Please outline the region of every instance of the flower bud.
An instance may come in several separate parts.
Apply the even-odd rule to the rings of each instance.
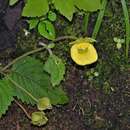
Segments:
[[[48,120],[47,117],[46,117],[44,112],[33,112],[31,116],[32,124],[34,125],[41,126],[46,124]]]
[[[44,97],[40,99],[39,98],[37,105],[38,110],[41,110],[52,109],[52,106],[49,98],[45,97]]]

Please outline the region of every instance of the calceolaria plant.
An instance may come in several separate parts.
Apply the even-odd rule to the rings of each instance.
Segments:
[[[65,69],[65,65],[63,61],[58,56],[54,55],[50,49],[51,48],[55,46],[50,44],[49,46],[48,46],[44,44],[44,46],[35,50],[28,52],[17,58],[3,68],[1,68],[0,73],[4,76],[0,81],[0,97],[1,95],[0,102],[0,117],[4,114],[8,108],[8,107],[14,99],[14,97],[16,97],[27,104],[36,105],[39,112],[32,113],[32,117],[31,118],[28,114],[27,116],[31,119],[33,124],[39,126],[43,125],[47,122],[47,118],[44,113],[43,115],[43,110],[50,109],[52,109],[52,105],[62,104],[66,104],[68,102],[68,98],[66,94],[63,90],[60,84],[60,82],[64,79]],[[43,50],[48,49],[50,55],[47,60],[44,64],[39,60],[30,56],[28,56],[32,54]],[[9,69],[10,67],[10,70],[7,74],[5,70]]]
[[[55,44],[53,43],[47,45],[47,44],[40,42],[39,45],[43,46],[41,47],[26,53],[19,57],[15,59],[10,63],[1,69],[0,72],[3,77],[0,81],[0,91],[1,95],[0,102],[0,117],[4,114],[13,100],[18,104],[25,113],[27,116],[31,121],[33,125],[41,126],[46,124],[48,120],[44,111],[48,109],[51,110],[53,105],[62,104],[60,105],[65,104],[69,102],[67,95],[63,90],[60,83],[64,79],[65,71],[65,63],[57,56],[53,54],[52,50],[55,46]],[[87,65],[96,62],[97,58],[98,58],[96,50],[92,44],[91,42],[96,41],[90,38],[80,38],[70,43],[71,47],[70,48],[70,54],[74,62],[78,64],[79,65]],[[48,59],[44,63],[41,61],[29,55],[31,55],[37,52],[44,50],[44,49],[48,51],[49,53]],[[19,104],[15,98],[16,97],[26,104],[36,105],[37,107],[37,111],[32,113],[31,116],[28,113],[23,107],[23,106]],[[10,68],[10,71],[6,71],[6,70]],[[71,37],[67,37],[65,38],[69,38]],[[61,39],[63,38],[59,38],[59,40]],[[58,40],[55,41],[58,42]]]

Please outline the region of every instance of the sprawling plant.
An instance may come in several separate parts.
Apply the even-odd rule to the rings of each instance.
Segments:
[[[24,102],[28,104],[35,105],[37,105],[39,110],[44,110],[50,108],[51,105],[64,104],[68,102],[68,98],[66,94],[63,90],[60,84],[60,82],[64,79],[65,69],[65,65],[63,61],[58,57],[55,55],[51,53],[46,62],[44,63],[41,61],[31,56],[27,56],[29,55],[47,48],[47,45],[46,47],[40,48],[37,49],[30,52],[28,52],[14,60],[6,66],[0,70],[0,73],[4,76],[0,81],[0,117],[4,114],[8,108],[8,107],[15,98],[16,97]],[[6,73],[7,69],[9,69],[9,67],[11,67],[8,73]],[[45,123],[41,123],[42,126]],[[39,124],[34,124],[37,125]]]
[[[44,110],[52,108],[52,105],[63,104],[68,103],[68,98],[66,94],[63,90],[61,86],[61,82],[64,78],[65,72],[65,63],[57,56],[53,54],[51,50],[54,46],[54,44],[47,45],[43,43],[40,43],[43,47],[30,51],[15,59],[10,63],[4,67],[0,69],[0,72],[2,77],[0,81],[0,117],[5,113],[12,101],[14,101],[23,109],[26,114],[31,120],[34,125],[40,126],[45,124],[48,120],[44,112]],[[90,64],[96,61],[98,57],[96,50],[90,42],[95,42],[96,37],[98,33],[102,20],[108,0],[95,0],[93,1],[87,0],[31,0],[26,0],[25,5],[22,12],[22,16],[27,18],[29,25],[29,30],[36,28],[41,35],[45,38],[54,42],[57,42],[55,28],[53,24],[57,17],[58,13],[62,15],[71,22],[73,18],[73,14],[82,11],[85,15],[84,19],[86,23],[85,24],[86,28],[89,16],[89,13],[99,10],[99,14],[92,35],[93,39],[89,38],[84,38],[86,39],[81,38],[77,40],[77,38],[69,36],[70,37],[62,37],[61,40],[68,38],[75,40],[72,44],[71,51],[71,56],[74,62],[75,62],[79,65],[83,65]],[[129,38],[130,32],[128,11],[126,5],[125,0],[121,0],[122,5],[124,13],[126,26],[126,56],[128,59]],[[38,111],[35,112],[30,116],[26,111],[15,99],[15,97],[28,104],[35,105],[37,106]],[[44,49],[48,50],[49,54],[47,61],[44,62],[35,58],[33,54],[37,52],[43,51]],[[9,0],[10,7],[14,5],[20,0]]]

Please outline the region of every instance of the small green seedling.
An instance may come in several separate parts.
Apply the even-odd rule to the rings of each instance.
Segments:
[[[119,49],[123,48],[122,47],[122,44],[126,42],[125,41],[124,39],[119,39],[121,38],[114,37],[113,39],[116,44],[116,48]]]

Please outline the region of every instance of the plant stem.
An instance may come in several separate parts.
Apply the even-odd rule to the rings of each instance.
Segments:
[[[126,36],[126,52],[125,50],[126,57],[127,61],[128,59],[128,57],[129,53],[128,55],[129,51],[130,37],[130,23],[128,9],[126,3],[126,1],[125,0],[121,0],[122,8],[123,8],[123,12],[125,20],[125,24]]]
[[[65,40],[77,40],[77,37],[73,36],[62,36],[58,38],[53,41],[53,42],[57,42]]]
[[[9,81],[10,81],[17,87],[23,91],[36,102],[38,102],[38,100],[29,92],[25,89],[12,79],[8,76],[7,75],[7,79],[9,79]]]
[[[3,72],[10,67],[19,60],[29,55],[33,54],[37,52],[39,52],[47,48],[45,47],[40,47],[42,48],[38,48],[34,50],[28,52],[18,57],[4,67],[0,70],[0,72]],[[61,37],[60,37],[54,40],[53,42],[57,42],[68,39],[75,40],[78,38],[74,36],[63,36]]]
[[[44,47],[48,50],[49,54],[52,55],[53,54],[51,49],[49,48],[48,48],[47,44],[43,43],[44,42],[39,42],[39,46],[40,45]]]
[[[96,21],[96,22],[93,33],[92,34],[92,38],[95,39],[96,39],[98,33],[101,25],[104,14],[107,3],[107,0],[103,0],[102,2],[102,6],[98,15],[98,17]]]
[[[7,65],[1,69],[2,72],[9,68],[10,67],[19,60],[27,56],[35,53],[41,51],[45,49],[45,47],[41,47],[43,48],[39,48],[28,52],[18,57],[11,62]]]
[[[83,33],[87,33],[88,27],[88,25],[90,13],[86,13],[84,16],[83,20],[82,31]]]
[[[30,120],[31,118],[31,117],[23,106],[15,99],[14,100],[14,101],[23,111]]]

